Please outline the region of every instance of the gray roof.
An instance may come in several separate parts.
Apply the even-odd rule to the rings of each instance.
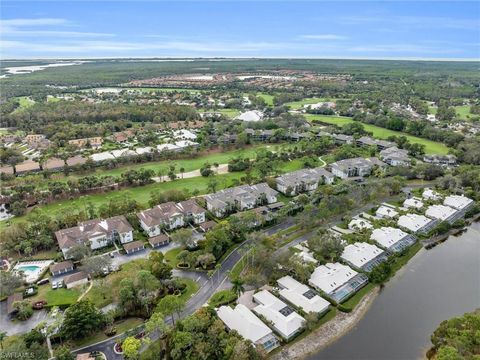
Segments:
[[[304,169],[285,174],[277,178],[276,177],[277,184],[294,187],[302,183],[317,183],[324,177],[331,178],[335,176],[323,168],[318,167],[311,169]]]
[[[402,161],[409,161],[408,151],[404,150],[405,149],[400,149],[396,147],[391,147],[380,151],[380,155],[382,159],[387,159]]]
[[[236,201],[255,201],[259,199],[263,193],[268,195],[275,196],[279,193],[277,191],[271,188],[265,183],[260,183],[255,185],[244,185],[225,189],[209,195],[205,196],[205,200],[213,206],[213,207],[218,209],[227,207],[229,203],[232,204]]]

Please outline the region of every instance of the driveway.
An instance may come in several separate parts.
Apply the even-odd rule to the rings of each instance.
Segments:
[[[40,310],[34,310],[32,317],[25,321],[18,321],[20,320],[11,321],[7,313],[7,302],[3,300],[0,304],[0,328],[2,331],[6,331],[8,336],[19,334],[23,334],[28,332],[42,322],[48,320],[49,318],[48,312],[44,309]]]

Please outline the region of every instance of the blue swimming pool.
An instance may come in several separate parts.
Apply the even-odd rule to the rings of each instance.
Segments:
[[[18,271],[29,272],[36,272],[40,270],[40,267],[35,265],[27,265],[25,266],[20,266],[16,268]]]

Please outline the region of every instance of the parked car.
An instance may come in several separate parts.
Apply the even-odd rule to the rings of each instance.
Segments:
[[[57,287],[59,288],[63,288],[63,282],[62,281],[58,281],[57,283]]]
[[[56,282],[52,282],[52,288],[53,290],[57,289],[57,283]]]
[[[41,285],[49,283],[51,281],[47,278],[43,279],[42,279],[37,282],[37,285]]]

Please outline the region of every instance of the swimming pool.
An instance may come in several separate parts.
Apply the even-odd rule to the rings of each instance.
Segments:
[[[42,273],[47,269],[49,265],[54,262],[51,260],[45,260],[41,261],[31,261],[18,263],[14,266],[13,270],[15,273],[23,275],[24,278],[27,283],[32,283],[38,280]]]

